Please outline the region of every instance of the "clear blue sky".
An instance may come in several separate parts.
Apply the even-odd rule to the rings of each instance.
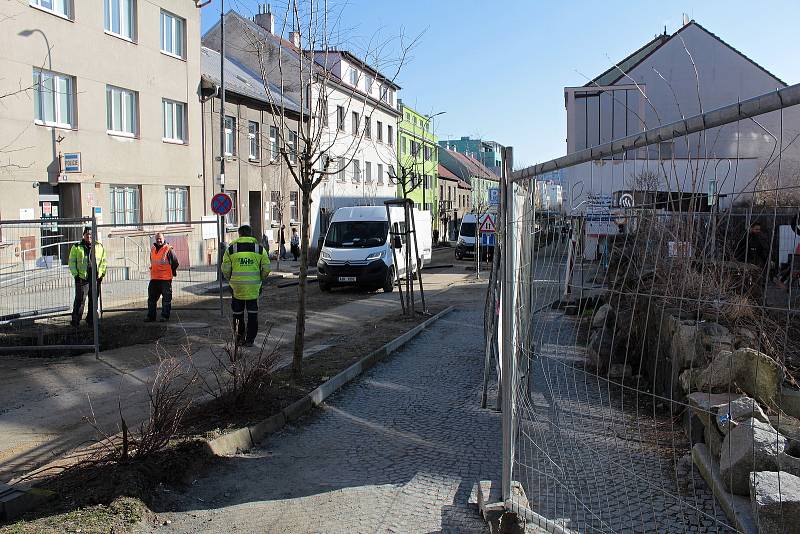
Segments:
[[[564,154],[566,132],[563,87],[581,85],[665,30],[672,34],[680,25],[683,12],[789,84],[800,82],[800,66],[796,44],[800,13],[796,0],[758,2],[734,0],[675,1],[667,0],[642,2],[574,0],[567,1],[523,0],[480,1],[474,0],[352,0],[339,5],[352,47],[355,51],[378,32],[381,37],[424,34],[409,63],[396,80],[402,87],[400,98],[423,113],[447,112],[436,119],[435,129],[440,138],[472,135],[494,140],[515,148],[515,167],[539,162]],[[257,12],[257,0],[225,0],[226,7],[249,17]],[[203,31],[219,18],[219,0],[203,9]],[[285,11],[286,0],[272,1],[273,13]]]

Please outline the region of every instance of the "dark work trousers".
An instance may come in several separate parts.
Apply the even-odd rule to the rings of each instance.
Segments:
[[[148,287],[148,310],[147,317],[154,320],[156,316],[156,306],[160,297],[162,297],[162,307],[161,314],[166,320],[170,317],[172,298],[172,280],[150,280]]]
[[[258,299],[242,300],[233,297],[231,303],[232,312],[234,321],[234,328],[239,341],[253,342],[258,332]],[[245,329],[245,308],[247,311],[246,332]]]
[[[75,296],[73,304],[72,317],[72,323],[77,326],[82,316],[87,296],[90,304],[86,316],[86,322],[91,325],[93,320],[92,314],[91,303],[93,299],[91,288],[91,280],[75,277]],[[97,280],[98,299],[101,292],[101,281]]]

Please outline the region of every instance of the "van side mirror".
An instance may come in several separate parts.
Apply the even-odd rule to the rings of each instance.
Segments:
[[[402,244],[401,237],[399,236],[393,236],[393,248],[397,249],[401,249],[402,248]]]

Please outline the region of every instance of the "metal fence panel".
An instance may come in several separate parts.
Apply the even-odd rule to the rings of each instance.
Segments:
[[[494,330],[503,349],[502,389],[505,429],[503,487],[507,508],[554,532],[789,532],[797,528],[781,503],[800,502],[800,429],[800,300],[800,150],[797,146],[800,108],[781,105],[718,128],[693,130],[691,135],[672,135],[666,148],[661,137],[642,134],[644,150],[626,152],[617,158],[610,151],[586,151],[590,158],[564,159],[566,204],[559,214],[542,210],[535,195],[537,172],[551,168],[545,164],[515,174],[503,208],[509,218],[501,235],[503,302],[500,330]],[[687,145],[686,156],[677,159],[675,146]],[[527,499],[512,489],[512,480],[518,481]]]

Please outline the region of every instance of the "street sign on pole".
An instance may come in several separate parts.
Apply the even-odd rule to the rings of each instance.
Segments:
[[[211,201],[211,208],[212,212],[218,215],[223,216],[230,212],[232,208],[232,200],[230,196],[224,193],[218,193],[214,195]]]
[[[500,201],[500,188],[488,188],[488,204],[494,206],[499,205]]]
[[[495,221],[492,216],[493,215],[488,213],[484,215],[480,225],[479,230],[482,233],[486,232],[487,233],[496,233],[496,228]]]

